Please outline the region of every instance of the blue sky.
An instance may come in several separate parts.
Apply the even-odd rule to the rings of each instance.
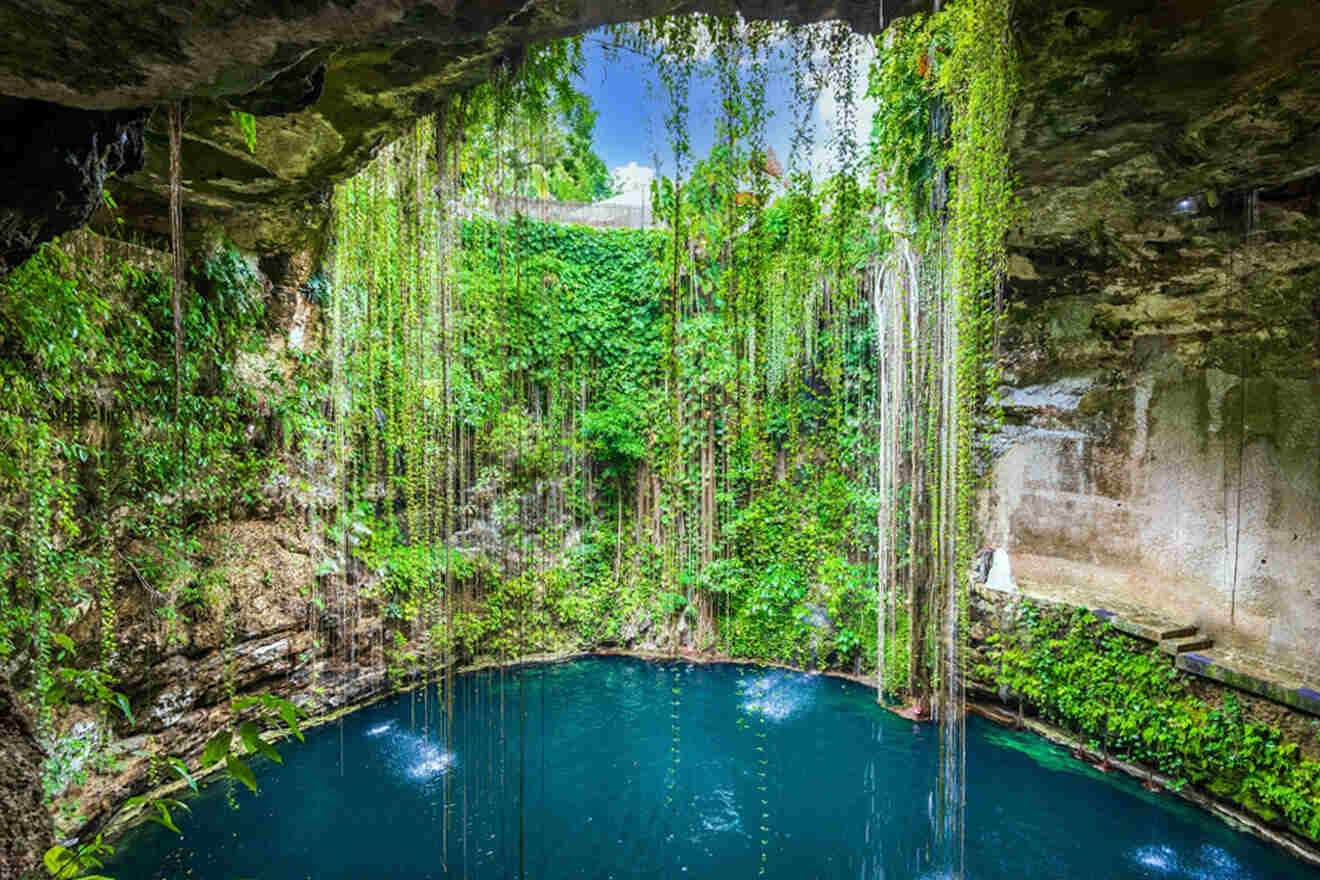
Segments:
[[[584,44],[585,62],[581,86],[598,112],[595,136],[596,151],[611,170],[634,163],[640,169],[659,169],[660,174],[673,175],[673,156],[664,122],[668,100],[650,61],[628,51],[619,51],[615,61],[608,61],[602,44],[609,36],[599,31],[587,35]],[[765,135],[785,168],[789,168],[793,126],[791,58],[772,51],[767,106],[773,110]],[[688,129],[696,157],[708,156],[716,129],[715,115],[719,99],[718,84],[710,71],[695,78],[689,94],[690,114]],[[810,114],[816,133],[802,160],[817,171],[828,171],[833,164],[833,151],[828,142],[839,110],[832,90],[825,89]],[[858,89],[859,111],[855,129],[864,144],[870,112],[861,100],[871,53],[867,42],[859,40],[860,53],[854,72],[854,89]]]

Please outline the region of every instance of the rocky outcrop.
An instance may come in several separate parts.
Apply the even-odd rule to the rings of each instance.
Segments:
[[[45,810],[40,782],[40,772],[44,754],[38,744],[31,724],[23,712],[13,692],[5,682],[0,681],[0,816],[3,820],[3,832],[0,836],[0,876],[18,878],[40,863],[42,855],[54,842],[53,824]]]
[[[243,249],[264,254],[316,252],[323,243],[329,191],[445,98],[489,77],[492,66],[515,58],[530,43],[586,31],[595,26],[685,10],[740,11],[748,17],[804,21],[843,18],[862,31],[875,31],[886,21],[929,5],[925,0],[785,2],[781,0],[686,0],[676,3],[642,0],[619,4],[509,0],[439,3],[429,0],[283,3],[253,2],[159,9],[125,1],[99,4],[94,14],[65,4],[42,2],[0,9],[0,26],[10,36],[0,51],[0,94],[28,99],[49,114],[76,107],[99,119],[108,111],[188,101],[182,163],[191,231],[216,222]],[[168,235],[168,152],[163,113],[147,129],[146,167],[122,169],[112,188],[128,223],[142,233]],[[24,248],[87,220],[42,232],[43,210],[0,190],[0,202],[13,216],[0,224],[0,250],[15,249],[8,226],[25,231]],[[6,173],[17,180],[37,180],[55,145],[42,146],[40,125],[14,123],[7,127],[35,151],[0,152]],[[256,144],[251,150],[231,114],[235,110],[256,115]],[[84,206],[100,198],[100,180],[78,198]],[[104,163],[99,176],[116,169]]]
[[[1217,639],[1320,676],[1320,554],[1320,258],[1320,19],[1298,3],[1115,2],[1067,4],[1041,1],[1021,4],[1018,22],[1025,92],[1014,130],[1014,159],[1022,181],[1022,225],[1013,233],[1002,342],[1006,418],[982,518],[988,543],[1011,550],[1018,581],[1132,600],[1198,626]]]
[[[201,554],[214,562],[205,586],[189,597],[164,597],[144,588],[122,591],[117,609],[117,651],[111,671],[134,711],[135,724],[118,717],[106,748],[115,761],[109,772],[90,773],[61,792],[65,801],[77,802],[81,816],[93,822],[81,834],[100,825],[126,797],[145,791],[152,782],[151,757],[176,756],[194,762],[210,735],[233,720],[231,696],[267,692],[293,701],[314,717],[385,691],[379,604],[364,599],[336,614],[320,613],[320,607],[336,608],[337,596],[316,573],[314,561],[324,538],[300,519],[277,515],[269,519],[248,519],[211,526],[200,538]],[[93,717],[75,708],[56,719],[60,732],[69,737],[99,737],[100,726]],[[71,634],[81,644],[97,644],[96,615],[88,615]],[[177,607],[177,616],[159,613],[166,607]]]
[[[146,110],[124,109],[105,111],[73,109],[41,101],[0,98],[0,226],[0,276],[24,262],[42,242],[85,225],[102,204],[103,192],[112,174],[130,175],[143,167]]]

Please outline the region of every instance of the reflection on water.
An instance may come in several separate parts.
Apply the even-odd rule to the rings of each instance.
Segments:
[[[409,769],[412,776],[418,778],[427,778],[447,771],[453,765],[453,755],[428,744],[424,744],[420,751],[420,760]]]
[[[448,771],[454,763],[454,756],[421,733],[398,727],[392,721],[369,727],[365,732],[366,737],[376,741],[383,763],[393,771],[404,773],[412,778],[423,779],[430,778]]]
[[[1134,852],[1135,860],[1141,865],[1147,868],[1151,868],[1163,873],[1171,872],[1176,866],[1177,857],[1174,851],[1168,846],[1149,846],[1139,848]]]
[[[710,832],[740,832],[742,828],[742,821],[738,811],[736,794],[732,788],[717,788],[710,792],[697,795],[694,802],[703,830]]]

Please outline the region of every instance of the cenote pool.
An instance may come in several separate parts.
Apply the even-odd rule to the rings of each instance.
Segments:
[[[118,857],[106,872],[120,880],[187,877],[195,880],[485,877],[923,878],[939,876],[928,850],[938,743],[935,728],[915,726],[875,706],[871,689],[843,680],[732,664],[706,666],[604,657],[463,676],[455,689],[452,742],[445,748],[422,725],[437,709],[418,694],[401,696],[309,733],[305,744],[282,744],[285,765],[260,765],[260,795],[221,781],[191,800],[192,813],[179,818],[182,840],[157,825],[143,825],[120,841]],[[1310,868],[1167,795],[1150,795],[1128,779],[1101,775],[1041,741],[972,718],[968,721],[966,874],[970,878],[1196,878],[1200,880],[1271,880],[1320,876]]]

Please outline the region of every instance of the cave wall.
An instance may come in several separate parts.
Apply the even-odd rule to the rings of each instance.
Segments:
[[[1010,550],[1018,580],[1096,604],[1128,601],[1198,625],[1214,638],[1305,673],[1320,675],[1320,327],[1320,21],[1310,3],[1027,4],[1018,20],[1025,90],[1012,135],[1024,210],[1013,236],[1002,340],[1005,422],[981,512],[986,542]]]
[[[1193,619],[1217,637],[1320,675],[1320,233],[1320,21],[1310,0],[1108,0],[1083,4],[1022,0],[1014,29],[1023,58],[1024,92],[1012,136],[1024,213],[1012,237],[1002,342],[1006,416],[981,514],[987,542],[1010,549],[1019,580],[1096,596],[1114,596]],[[657,11],[654,3],[550,13],[546,4],[445,8],[425,3],[284,4],[277,15],[255,3],[180,16],[126,1],[103,4],[98,17],[51,6],[40,34],[0,48],[0,92],[33,102],[64,102],[86,114],[79,155],[97,160],[60,166],[81,193],[83,214],[95,208],[107,176],[132,229],[147,236],[165,231],[164,131],[134,110],[119,145],[141,137],[145,159],[90,136],[110,113],[185,97],[191,102],[184,158],[188,224],[198,245],[225,235],[261,259],[275,322],[271,357],[314,337],[317,314],[299,292],[324,244],[329,190],[442,94],[484,77],[495,59],[521,41]],[[142,747],[189,756],[225,717],[226,688],[269,690],[307,702],[314,713],[358,699],[384,686],[371,666],[328,656],[317,644],[305,590],[315,578],[306,510],[330,503],[274,486],[270,505],[218,528],[206,540],[232,549],[232,610],[203,610],[168,633],[159,628],[144,594],[124,593],[122,677],[143,725],[116,746],[120,770],[66,791],[92,816],[147,784]],[[57,232],[40,200],[7,195],[0,230],[22,229],[28,243]],[[835,10],[825,4],[762,4],[747,12],[815,17]],[[258,113],[256,151],[247,150],[229,110]],[[23,182],[25,142],[6,151],[11,178]],[[72,713],[58,722],[66,733],[90,730],[93,719]],[[12,34],[23,35],[29,15],[0,11]],[[852,3],[843,14],[870,22],[875,7]],[[6,751],[26,734],[11,724],[0,728]],[[374,633],[377,610],[368,606],[356,626]],[[5,827],[27,807],[0,806]],[[886,4],[886,18],[921,4]],[[0,784],[0,795],[36,789]]]
[[[0,838],[0,876],[17,877],[32,866],[40,863],[42,855],[53,841],[53,824],[43,805],[40,786],[32,783],[40,778],[40,769],[44,754],[36,739],[35,732],[18,699],[6,682],[0,681],[0,814],[4,831]]]
[[[65,663],[80,669],[103,669],[126,699],[133,719],[73,694],[52,712],[42,736],[33,736],[34,707],[4,697],[9,679],[30,684],[31,669],[20,655],[0,667],[0,763],[0,824],[15,828],[15,856],[1,876],[24,877],[56,837],[91,835],[125,799],[163,780],[159,756],[175,755],[194,763],[210,736],[233,719],[230,696],[266,692],[291,699],[315,716],[383,689],[382,671],[366,661],[354,663],[336,653],[331,635],[342,638],[310,601],[325,543],[323,525],[336,504],[331,478],[291,446],[273,440],[271,402],[278,397],[272,376],[290,376],[297,359],[323,350],[325,342],[319,308],[296,279],[306,280],[310,267],[285,261],[260,267],[250,258],[266,315],[253,346],[239,348],[230,361],[219,365],[253,393],[239,425],[248,442],[266,449],[269,471],[254,496],[224,500],[224,510],[210,511],[193,534],[196,547],[188,552],[187,582],[154,573],[150,582],[131,560],[153,557],[169,539],[125,525],[133,513],[119,506],[109,512],[108,536],[120,561],[108,593],[80,584],[70,586],[85,597],[73,605],[74,620],[67,631],[77,650]],[[71,276],[123,310],[125,271],[169,276],[171,261],[167,252],[82,231],[61,240],[62,262]],[[97,407],[85,408],[60,428],[69,439],[105,437],[125,415],[120,397],[107,390]],[[364,602],[353,624],[362,633],[378,631],[379,606]],[[106,518],[106,510],[80,508],[88,523]],[[106,504],[98,493],[88,493],[84,505]],[[136,410],[133,417],[150,421],[151,410]],[[206,297],[208,290],[189,289],[187,296]],[[358,571],[352,583],[364,584],[368,573]],[[105,651],[108,620],[113,649]]]

